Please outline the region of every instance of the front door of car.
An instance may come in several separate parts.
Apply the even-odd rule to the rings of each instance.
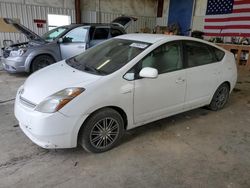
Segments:
[[[219,64],[217,61],[213,51],[210,46],[203,43],[191,41],[184,41],[185,55],[185,59],[187,62],[187,88],[184,109],[192,109],[204,105],[208,103],[217,87],[219,82],[220,72]]]
[[[183,67],[182,52],[180,43],[177,41],[164,44],[154,50],[138,63],[137,69],[140,70],[145,67],[150,67],[158,69],[158,77],[153,79],[147,78],[139,78],[135,80],[134,99],[134,120],[136,124],[163,117],[174,114],[180,111],[182,111],[185,97],[186,83],[186,71]]]
[[[86,49],[86,41],[88,37],[88,29],[83,27],[78,27],[76,28],[75,28],[70,31],[61,38],[60,45],[61,55],[62,59],[65,59],[79,54],[85,51]]]

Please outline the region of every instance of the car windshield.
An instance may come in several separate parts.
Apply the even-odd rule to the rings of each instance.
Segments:
[[[53,29],[49,31],[42,36],[42,38],[49,42],[53,41],[54,40],[62,33],[68,28],[66,27],[59,27],[54,29]]]
[[[70,66],[74,68],[82,71],[86,71],[94,74],[103,75],[111,74],[125,65],[143,51],[151,44],[148,43],[121,39],[117,39],[113,38],[94,47],[89,49],[83,53],[79,55],[66,60],[66,63]]]

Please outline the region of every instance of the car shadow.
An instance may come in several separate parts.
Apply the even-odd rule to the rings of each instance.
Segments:
[[[122,140],[120,145],[133,141],[136,138],[142,135],[146,134],[150,132],[158,132],[170,126],[177,126],[181,124],[186,121],[189,121],[193,119],[200,118],[201,116],[205,116],[211,114],[209,113],[213,113],[213,111],[207,109],[207,107],[203,107],[201,108],[200,108],[185,112],[175,115],[162,119],[137,127],[127,131],[124,136]]]

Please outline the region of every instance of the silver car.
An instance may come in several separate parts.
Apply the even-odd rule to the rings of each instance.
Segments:
[[[4,20],[7,24],[11,24],[13,26],[27,37],[29,41],[22,43],[14,44],[8,47],[3,48],[3,56],[2,61],[3,67],[6,71],[10,73],[25,72],[34,72],[55,62],[74,56],[83,52],[87,49],[107,39],[120,35],[125,34],[125,30],[132,21],[136,21],[138,19],[131,17],[127,17],[123,16],[117,18],[109,24],[73,24],[56,28],[46,33],[42,36],[39,36],[24,26],[16,22],[12,19],[6,18]]]

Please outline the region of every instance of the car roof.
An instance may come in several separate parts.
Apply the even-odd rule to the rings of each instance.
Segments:
[[[149,43],[155,43],[166,38],[168,38],[168,36],[167,35],[159,34],[144,34],[139,33],[135,34],[129,34],[121,35],[115,38],[125,39],[128,40],[132,40],[144,42]]]
[[[79,24],[73,23],[69,25],[66,25],[66,27],[71,28],[82,26],[104,26],[109,27],[122,28],[123,30],[123,28],[114,24],[106,23],[83,23]]]
[[[191,37],[181,36],[173,35],[155,34],[135,33],[137,34],[127,34],[116,37],[117,38],[129,40],[141,41],[142,42],[153,43],[151,44],[164,40],[168,41],[177,40],[187,40],[200,41],[205,42],[205,41]]]
[[[151,44],[159,42],[164,40],[164,41],[168,42],[166,41],[183,40],[188,40],[200,42],[213,46],[222,50],[225,51],[224,49],[210,42],[200,39],[192,37],[184,36],[171,35],[157,34],[149,34],[141,33],[138,33],[134,34],[128,34],[117,36],[116,38],[124,39],[129,40],[139,41],[142,42],[151,43]]]
[[[117,29],[124,33],[126,33],[125,29],[122,27],[112,24],[108,24],[92,23],[87,23],[77,24],[73,23],[73,24],[62,26],[59,27],[62,28],[67,28],[67,30],[69,30],[79,27],[84,26],[85,28],[96,27],[101,27],[108,28]]]

